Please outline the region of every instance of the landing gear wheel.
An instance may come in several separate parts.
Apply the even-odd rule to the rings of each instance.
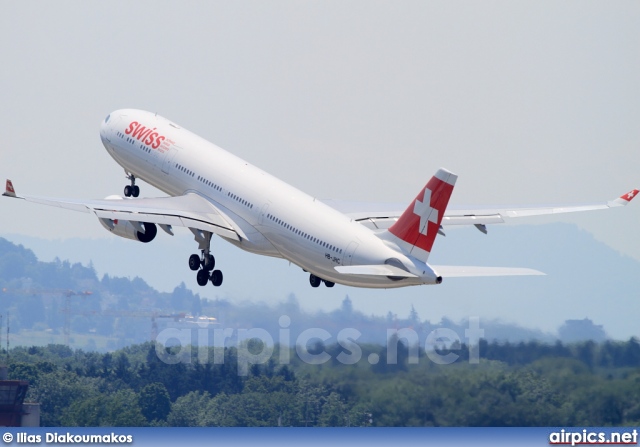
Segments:
[[[316,276],[312,274],[310,274],[309,280],[310,284],[312,287],[317,288],[320,284],[322,280]]]
[[[200,257],[196,254],[194,254],[190,256],[189,261],[189,266],[192,271],[195,271],[199,269],[201,264]]]
[[[200,255],[196,254],[191,255],[189,259],[189,268],[194,271],[198,270],[197,275],[197,281],[200,286],[205,286],[210,280],[215,287],[222,285],[223,279],[222,271],[214,270],[216,262],[215,263],[215,258],[210,251],[210,245],[212,233],[207,231],[202,232],[193,230],[196,242],[198,242],[201,253]]]
[[[210,271],[214,270],[215,266],[215,259],[213,255],[209,254],[208,258],[205,256],[203,263],[203,269],[210,272]]]
[[[326,287],[330,288],[334,287],[335,283],[330,281],[326,281],[326,279],[324,282]]]
[[[136,179],[134,175],[129,173],[125,170],[126,178],[130,181],[130,185],[125,186],[124,191],[125,198],[126,197],[138,197],[140,192],[140,188],[139,187],[135,185],[135,179]]]
[[[202,286],[206,286],[209,279],[209,275],[207,271],[205,270],[199,270],[197,274],[197,279],[198,285]]]
[[[211,275],[210,279],[213,285],[213,286],[217,287],[221,285],[223,281],[223,275],[221,271],[219,270],[214,270],[211,274]]]

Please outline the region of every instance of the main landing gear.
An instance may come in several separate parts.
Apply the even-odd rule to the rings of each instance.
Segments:
[[[189,266],[192,271],[197,271],[197,283],[201,286],[206,286],[209,280],[216,287],[220,286],[223,281],[223,273],[219,270],[214,270],[215,266],[215,258],[210,252],[210,247],[211,233],[198,230],[190,229],[194,234],[195,238],[199,243],[199,247],[201,250],[201,255],[194,254],[189,257]]]
[[[125,197],[137,197],[139,196],[140,190],[139,186],[135,185],[135,176],[132,174],[128,174],[127,177],[130,181],[131,183],[130,185],[126,185],[124,189],[124,193]]]
[[[327,280],[323,280],[316,276],[312,274],[310,274],[310,276],[309,281],[311,286],[315,288],[319,287],[322,282],[324,282],[325,286],[329,288],[333,287],[336,283],[328,281]]]

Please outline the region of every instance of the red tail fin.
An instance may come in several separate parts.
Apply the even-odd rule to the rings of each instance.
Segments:
[[[389,228],[389,232],[398,238],[404,249],[416,258],[426,262],[430,253],[441,223],[456,181],[458,176],[444,169],[439,169],[395,224]]]

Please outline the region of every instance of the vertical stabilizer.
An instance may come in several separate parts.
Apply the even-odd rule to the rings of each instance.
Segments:
[[[419,193],[415,199],[403,213],[397,222],[387,230],[406,253],[426,263],[439,229],[456,181],[458,176],[442,168],[436,173]]]

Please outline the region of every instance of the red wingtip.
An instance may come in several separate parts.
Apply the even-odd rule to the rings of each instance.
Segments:
[[[7,179],[6,182],[6,189],[4,194],[3,195],[12,197],[16,197],[16,195],[15,190],[11,181],[12,180]]]
[[[640,190],[636,189],[633,190],[621,196],[620,198],[628,202],[630,202],[640,191]]]

